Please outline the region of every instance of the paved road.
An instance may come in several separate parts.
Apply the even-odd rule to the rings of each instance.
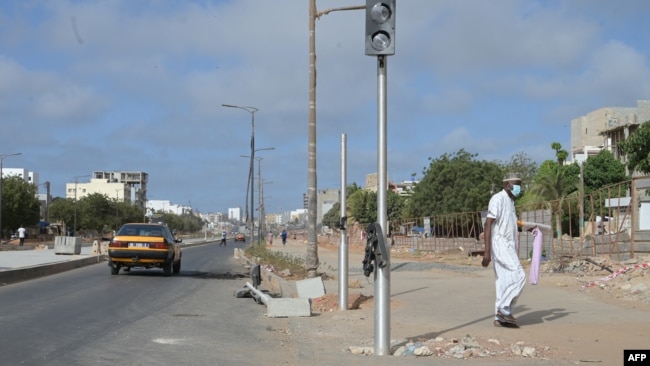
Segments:
[[[282,342],[273,336],[278,321],[265,317],[263,307],[248,299],[238,299],[233,296],[234,291],[243,286],[248,272],[233,257],[233,248],[211,244],[184,249],[181,273],[170,277],[163,276],[161,269],[135,270],[115,276],[111,275],[105,262],[37,279],[0,287],[0,352],[3,365],[188,365],[241,365],[282,364],[286,358],[277,352]]]

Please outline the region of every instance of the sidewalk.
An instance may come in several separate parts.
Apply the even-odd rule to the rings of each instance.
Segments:
[[[578,283],[569,286],[559,285],[556,275],[542,275],[538,285],[527,284],[514,313],[521,325],[520,329],[497,328],[493,325],[494,289],[494,274],[492,268],[485,269],[479,266],[459,266],[441,263],[418,263],[391,259],[390,285],[390,328],[391,352],[410,341],[428,345],[434,355],[417,359],[427,363],[464,357],[485,365],[492,364],[551,364],[555,365],[591,363],[606,365],[622,365],[624,349],[650,349],[650,306],[646,304],[618,304],[614,301],[608,303],[595,299],[589,291],[603,291],[597,288],[581,292]],[[318,313],[311,317],[289,318],[290,330],[293,339],[300,343],[301,355],[305,360],[313,360],[325,364],[332,362],[372,359],[372,364],[393,364],[395,357],[403,362],[405,357],[385,356],[353,356],[349,352],[373,349],[375,332],[373,298],[362,303],[361,309]],[[358,251],[349,255],[349,280],[360,280],[361,289],[348,288],[349,295],[358,293],[371,297],[375,295],[373,274],[368,282],[362,272],[362,256]],[[326,270],[331,275],[338,274],[338,247],[322,244],[318,250],[321,271]],[[286,248],[279,243],[266,248],[303,258],[306,254],[306,243],[301,240],[288,240]],[[338,294],[338,279],[323,281],[328,294]],[[465,347],[465,351],[447,352],[462,342],[473,344],[477,348]],[[312,312],[316,302],[312,300]],[[414,363],[417,357],[410,356]]]

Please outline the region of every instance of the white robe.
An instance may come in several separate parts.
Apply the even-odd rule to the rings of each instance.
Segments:
[[[525,274],[518,257],[518,232],[516,212],[514,202],[504,189],[490,198],[487,216],[494,219],[491,238],[491,254],[496,280],[496,291],[495,314],[499,310],[509,315],[525,285]]]

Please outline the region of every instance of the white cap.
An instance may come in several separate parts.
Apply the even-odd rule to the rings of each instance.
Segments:
[[[521,179],[517,173],[506,173],[506,174],[504,177],[503,182],[512,181],[521,181]]]

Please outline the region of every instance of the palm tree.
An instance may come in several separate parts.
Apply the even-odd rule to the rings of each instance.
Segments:
[[[561,220],[563,212],[564,203],[567,198],[578,189],[579,185],[578,179],[567,167],[548,161],[543,165],[531,188],[530,192],[538,198],[534,201],[541,202],[547,202],[556,220],[556,237],[561,237]]]
[[[556,151],[556,155],[557,161],[559,165],[563,165],[565,160],[568,156],[568,152],[562,148],[561,144],[557,142],[553,142],[551,145],[551,148]]]

